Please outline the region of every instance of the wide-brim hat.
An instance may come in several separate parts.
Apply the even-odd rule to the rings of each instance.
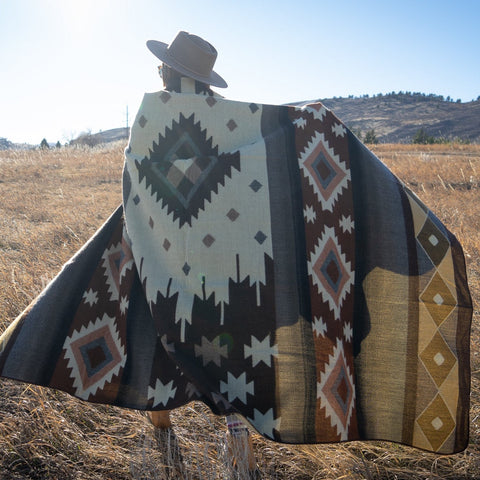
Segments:
[[[184,75],[212,86],[223,88],[228,86],[225,80],[212,69],[214,65],[217,57],[217,51],[211,44],[200,37],[196,36],[184,31],[180,31],[170,45],[156,40],[147,40],[147,46],[152,53],[164,63],[175,70]]]

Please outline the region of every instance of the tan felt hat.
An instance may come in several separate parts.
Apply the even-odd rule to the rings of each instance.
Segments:
[[[212,69],[214,65],[217,57],[217,51],[211,44],[200,37],[184,31],[180,31],[170,45],[159,41],[153,40],[147,41],[147,46],[152,53],[164,63],[180,73],[186,76],[213,86],[224,88],[228,86],[225,80]]]

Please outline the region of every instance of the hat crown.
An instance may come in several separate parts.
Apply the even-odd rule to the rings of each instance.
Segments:
[[[167,49],[167,54],[178,63],[185,68],[196,74],[207,77],[212,72],[217,56],[217,51],[210,43],[198,36],[182,31],[178,34]]]

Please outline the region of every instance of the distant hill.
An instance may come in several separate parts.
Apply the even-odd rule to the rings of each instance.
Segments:
[[[99,132],[94,134],[88,133],[81,134],[80,136],[70,142],[71,145],[84,145],[93,146],[113,142],[120,140],[126,140],[129,135],[129,129],[124,127],[122,128],[116,128]]]
[[[401,93],[394,93],[386,95],[341,98],[319,99],[328,108],[354,132],[363,138],[366,132],[373,129],[378,140],[382,143],[411,143],[413,138],[422,127],[428,135],[449,140],[458,139],[475,143],[480,143],[480,97],[475,101],[463,103],[446,100],[442,96],[421,94]]]
[[[356,134],[363,140],[367,131],[373,130],[378,141],[382,143],[410,143],[419,130],[423,128],[426,134],[439,139],[467,141],[473,143],[480,143],[480,97],[475,101],[462,103],[458,101],[454,102],[439,95],[404,92],[382,95],[340,98],[330,98],[290,103],[292,105],[300,105],[320,101],[328,108]],[[86,132],[70,142],[72,144],[94,145],[128,139],[129,132],[128,128],[115,128],[93,134]],[[34,148],[34,146],[13,144],[4,138],[0,138],[0,149],[15,148]]]
[[[475,143],[480,143],[480,100],[463,103],[454,102],[439,95],[415,93],[391,93],[385,95],[339,98],[318,99],[326,106],[356,134],[363,138],[368,130],[374,130],[376,138],[382,143],[411,143],[414,136],[422,127],[429,136],[451,140],[460,140]],[[124,128],[118,128],[87,136],[96,144],[109,142],[128,138],[128,131]],[[312,103],[303,101],[295,104]],[[79,142],[81,137],[73,142]]]

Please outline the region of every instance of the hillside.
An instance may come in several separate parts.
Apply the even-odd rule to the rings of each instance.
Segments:
[[[351,129],[356,133],[361,133],[362,139],[366,132],[373,129],[380,143],[411,143],[413,138],[420,128],[424,129],[428,135],[438,138],[445,138],[449,140],[458,139],[475,143],[480,142],[480,100],[465,103],[446,101],[440,96],[431,95],[398,93],[371,97],[320,99],[323,104],[331,110]]]
[[[393,93],[385,95],[320,99],[323,104],[334,112],[336,116],[358,135],[363,139],[366,132],[373,129],[380,143],[411,143],[414,136],[422,127],[429,136],[451,140],[460,140],[472,143],[480,143],[480,100],[463,103],[448,101],[437,95],[428,95],[416,93]],[[120,139],[127,138],[125,128],[118,128],[89,136],[96,143],[106,143]],[[303,104],[308,102],[297,102],[297,104]]]
[[[94,134],[88,133],[82,134],[77,138],[69,142],[73,145],[84,145],[93,146],[101,144],[105,144],[122,140],[127,140],[129,133],[129,128],[121,127],[99,132]]]
[[[380,94],[370,97],[366,95],[360,97],[336,98],[329,98],[289,103],[293,105],[300,105],[320,101],[328,108],[356,134],[363,140],[367,131],[373,130],[380,143],[412,143],[412,139],[422,127],[427,134],[437,139],[458,140],[473,143],[480,143],[480,97],[475,101],[463,103],[446,100],[441,96],[432,94],[393,92],[385,95]],[[71,144],[80,144],[92,146],[121,140],[126,142],[128,131],[125,127],[121,127],[94,133],[86,133],[71,141]],[[11,149],[23,149],[35,146],[14,144],[5,138],[0,138],[0,150]]]

